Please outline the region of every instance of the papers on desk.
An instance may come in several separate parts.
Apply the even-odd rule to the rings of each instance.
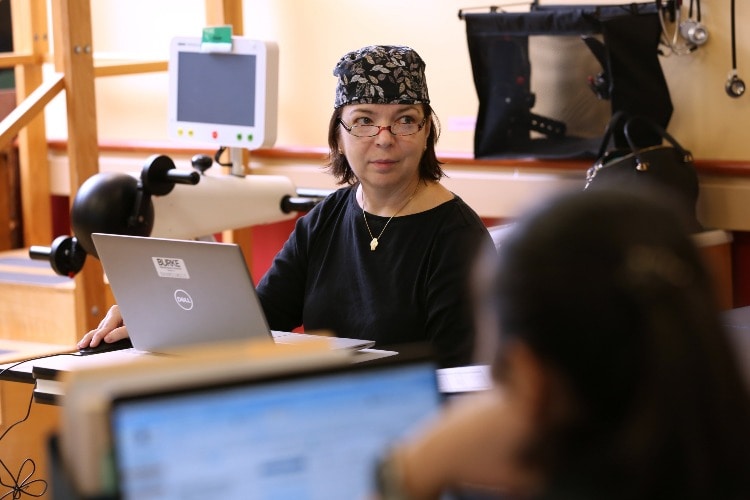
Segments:
[[[472,365],[470,366],[438,369],[437,372],[440,391],[445,394],[456,394],[481,391],[490,389],[493,385],[489,366],[485,365]]]
[[[41,379],[56,380],[63,373],[75,370],[110,366],[114,364],[131,362],[147,356],[155,357],[149,353],[131,348],[104,352],[84,356],[77,354],[66,356],[51,357],[34,363],[33,372],[35,380]]]
[[[72,352],[76,350],[75,346],[12,340],[0,340],[0,364],[7,364],[22,361],[28,359],[51,355]]]

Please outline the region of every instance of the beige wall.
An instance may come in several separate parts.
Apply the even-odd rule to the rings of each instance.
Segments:
[[[345,51],[372,43],[394,43],[412,45],[426,61],[431,98],[443,125],[440,150],[472,153],[473,125],[477,105],[466,42],[465,25],[457,16],[458,10],[473,7],[467,0],[383,0],[376,2],[357,0],[245,0],[244,5],[245,35],[276,41],[280,47],[279,146],[325,146],[327,121],[331,110],[334,80],[330,70]],[[703,21],[710,33],[709,43],[689,56],[671,56],[662,59],[675,108],[670,131],[701,159],[749,160],[750,94],[732,100],[724,93],[724,83],[731,68],[729,1],[703,0]],[[198,35],[204,24],[204,0],[92,0],[95,52],[101,54],[122,54],[145,58],[166,58],[169,39],[177,35]],[[135,76],[102,78],[96,83],[100,139],[166,140],[166,73]],[[738,4],[738,74],[750,80],[750,31],[744,29],[750,19],[750,4],[740,0]],[[64,101],[60,97],[48,110],[49,137],[65,137]],[[544,2],[550,4],[593,2],[556,0]],[[628,2],[602,0],[598,4]],[[486,6],[486,1],[472,4]]]

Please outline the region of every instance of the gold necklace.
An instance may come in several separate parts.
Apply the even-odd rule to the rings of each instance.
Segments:
[[[420,186],[420,182],[418,182],[417,186],[412,194],[406,201],[387,221],[380,233],[377,237],[374,236],[371,230],[366,217],[365,208],[365,204],[364,189],[362,192],[362,205],[363,217],[369,234],[371,238],[370,245],[371,251],[375,251],[384,232],[391,220],[401,212],[410,202],[416,194]]]

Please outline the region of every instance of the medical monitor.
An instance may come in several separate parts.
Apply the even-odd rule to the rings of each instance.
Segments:
[[[177,37],[171,41],[168,71],[169,80],[168,132],[170,138],[202,144],[213,144],[219,147],[233,147],[251,149],[272,146],[276,140],[278,80],[278,46],[274,43],[233,36],[231,50],[215,51],[203,45],[201,37]]]

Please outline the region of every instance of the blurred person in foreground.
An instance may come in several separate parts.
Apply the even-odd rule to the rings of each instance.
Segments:
[[[463,491],[455,498],[572,499],[750,499],[750,397],[737,358],[722,326],[711,279],[690,236],[672,210],[654,198],[611,191],[559,195],[521,218],[501,247],[499,255],[486,259],[477,275],[479,342],[484,351],[497,353],[491,363],[494,388],[484,393],[455,400],[429,427],[394,447],[379,464],[377,475],[381,500],[441,498],[443,491]]]

